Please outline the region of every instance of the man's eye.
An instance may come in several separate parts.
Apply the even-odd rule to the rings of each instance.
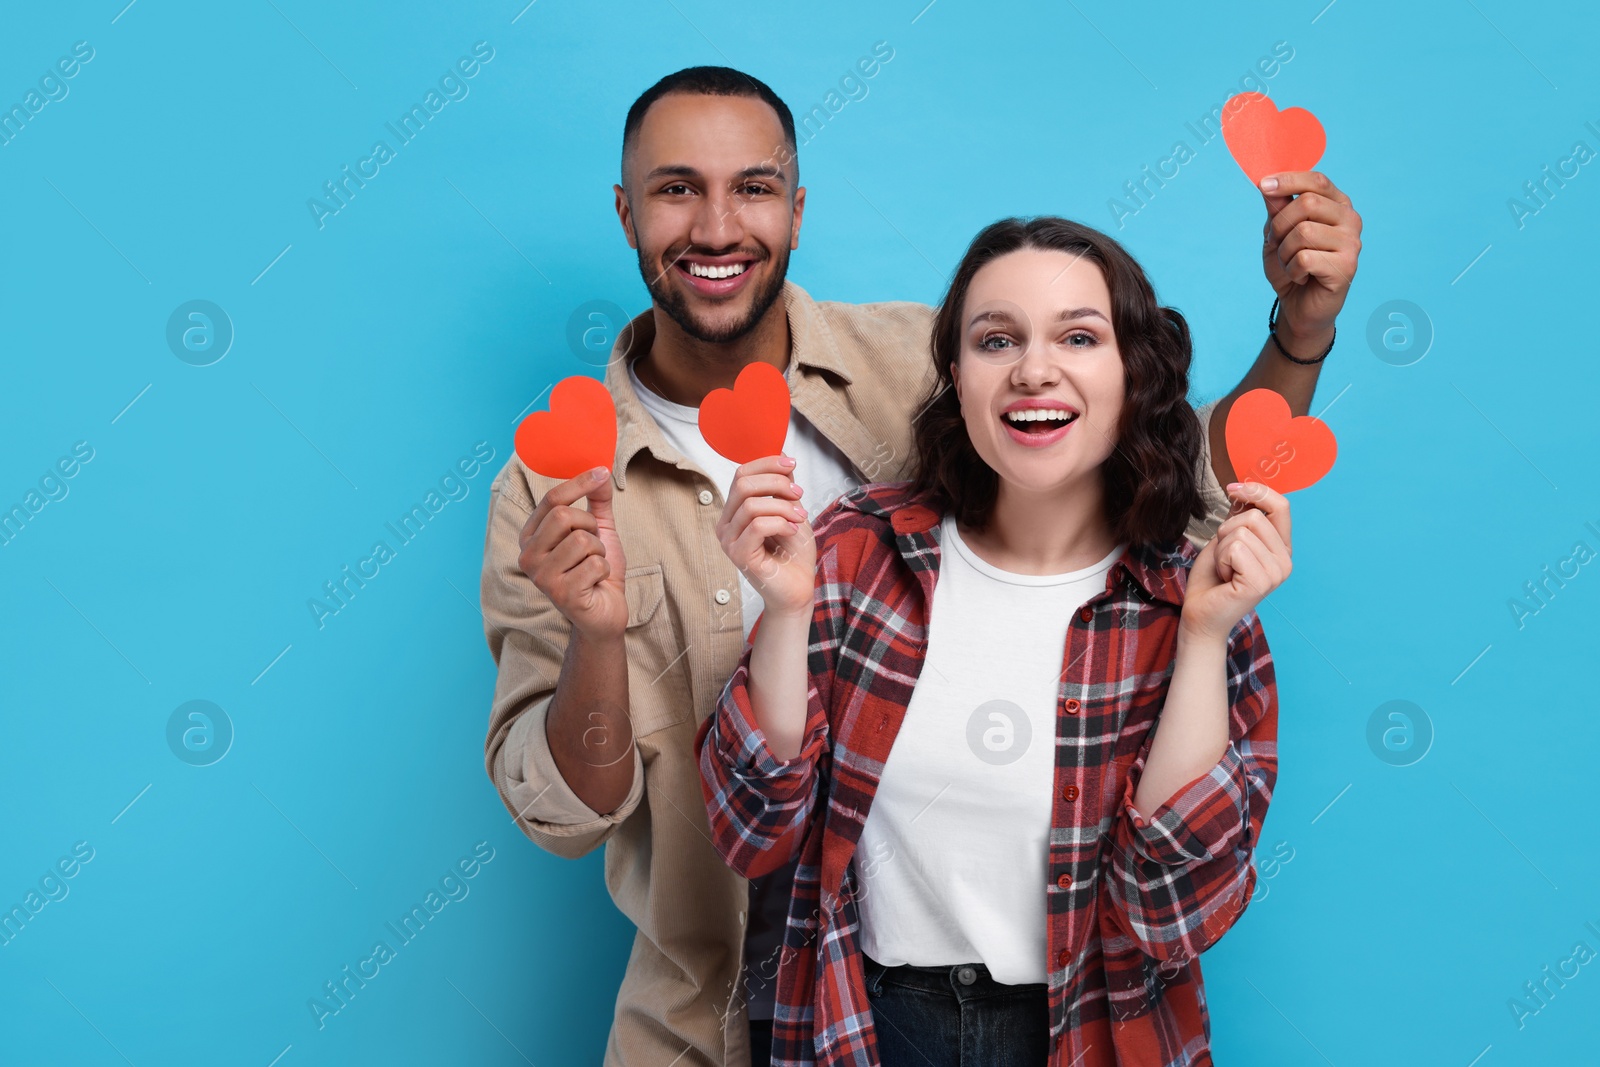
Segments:
[[[670,194],[681,192],[689,192],[689,187],[680,183],[676,183],[667,187],[663,188],[662,192]]]
[[[754,196],[761,195],[769,191],[766,187],[758,184],[752,184],[744,187],[743,191],[745,195]]]

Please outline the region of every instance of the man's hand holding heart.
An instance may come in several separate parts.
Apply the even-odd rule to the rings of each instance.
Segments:
[[[1332,341],[1335,321],[1345,302],[1358,265],[1362,222],[1349,197],[1321,172],[1307,170],[1281,173],[1264,178],[1260,186],[1268,216],[1264,231],[1262,255],[1264,273],[1281,303],[1276,332],[1282,346],[1298,358],[1317,358]]]

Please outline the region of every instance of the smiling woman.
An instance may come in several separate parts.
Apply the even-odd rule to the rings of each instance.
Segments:
[[[1272,662],[1254,607],[1289,575],[1287,502],[1263,486],[1255,507],[1225,519],[1202,550],[1183,535],[1201,511],[1201,424],[1186,400],[1192,346],[1182,314],[1161,305],[1140,266],[1110,237],[1052,216],[999,221],[972,240],[936,316],[929,353],[937,371],[912,426],[919,461],[910,480],[860,486],[821,511],[814,531],[783,517],[771,456],[744,463],[728,494],[718,538],[736,568],[762,584],[765,610],[697,743],[708,817],[720,855],[747,878],[796,863],[790,922],[821,904],[820,946],[779,959],[772,1063],[952,1064],[957,1048],[997,1067],[1027,1064],[1208,1063],[1209,1020],[1197,957],[1238,921],[1258,876],[1251,858],[1277,777],[1277,702]]]
[[[1165,541],[1178,534],[1199,505],[1192,459],[1201,449],[1199,425],[1186,399],[1191,345],[1187,323],[1175,309],[1160,307],[1139,265],[1113,239],[1087,226],[1049,217],[998,222],[977,236],[934,326],[933,345],[938,376],[915,430],[919,453],[917,487],[948,507],[981,539],[1004,482],[1055,501],[1049,510],[1082,517],[1084,504],[1105,507],[1115,526],[1080,555],[1097,559],[1113,542]],[[1073,417],[1046,422],[1011,414],[1013,408],[1057,410]],[[974,421],[973,405],[992,407],[993,418]],[[1061,494],[1067,489],[1084,494],[1076,503]],[[1060,571],[1076,561],[1056,560]]]

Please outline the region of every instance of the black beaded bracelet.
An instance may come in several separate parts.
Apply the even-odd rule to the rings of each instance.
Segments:
[[[1303,365],[1311,365],[1319,363],[1326,358],[1333,348],[1337,333],[1336,327],[1327,349],[1320,356],[1310,359],[1304,359],[1293,356],[1283,347],[1277,338],[1275,333],[1276,319],[1280,304],[1280,299],[1276,297],[1270,311],[1268,324],[1269,336],[1275,346],[1282,355],[1293,362]]]

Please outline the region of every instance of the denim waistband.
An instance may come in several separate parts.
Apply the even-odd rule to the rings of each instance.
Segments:
[[[999,995],[1034,997],[1043,1002],[1048,998],[1048,983],[1009,984],[996,981],[985,964],[978,963],[932,966],[904,965],[886,966],[863,953],[864,968],[868,987],[876,994],[885,980],[929,993],[940,993],[962,1000],[970,1000]]]

